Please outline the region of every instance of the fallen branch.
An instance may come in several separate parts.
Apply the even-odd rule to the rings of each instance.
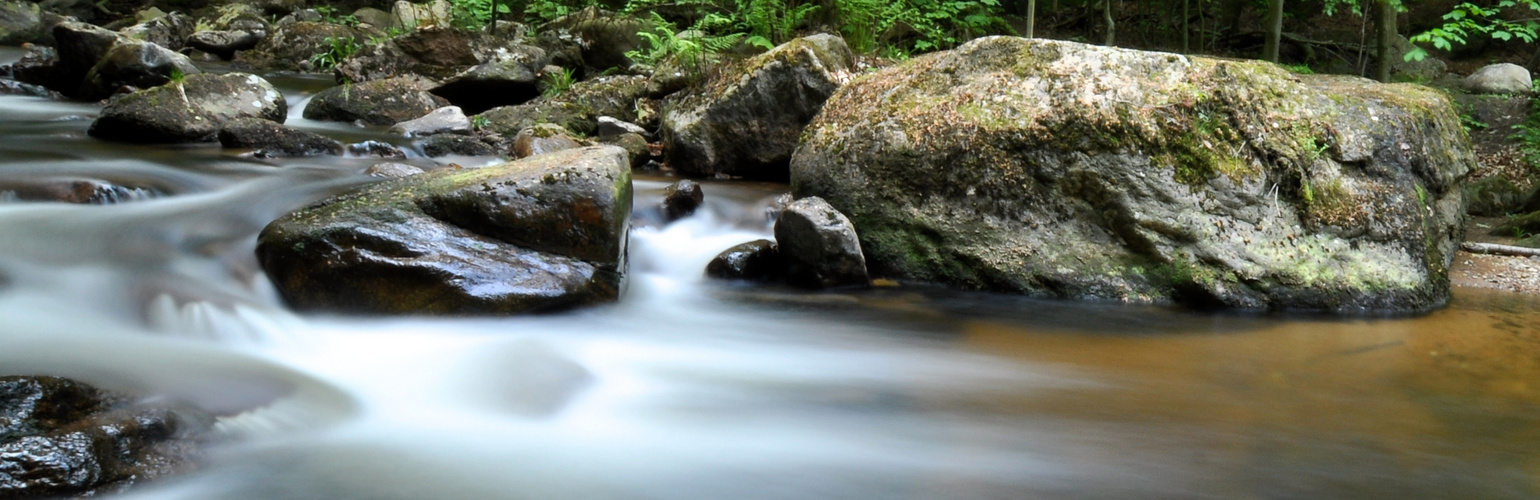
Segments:
[[[1519,247],[1519,246],[1484,243],[1465,242],[1461,244],[1460,249],[1469,253],[1512,256],[1531,257],[1540,256],[1540,248]]]

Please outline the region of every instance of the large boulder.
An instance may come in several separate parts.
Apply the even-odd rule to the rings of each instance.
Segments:
[[[196,21],[190,17],[180,13],[173,12],[156,16],[138,24],[119,30],[120,34],[131,39],[152,43],[177,52],[184,46],[184,42],[195,32]]]
[[[287,303],[299,310],[359,313],[432,314],[507,314],[550,311],[615,301],[623,286],[631,204],[631,176],[623,150],[603,146],[560,152],[478,169],[443,169],[386,181],[280,218],[263,230],[258,239],[257,257]]]
[[[39,41],[43,37],[46,26],[42,18],[43,14],[37,3],[21,1],[6,1],[0,3],[0,45],[17,45]]]
[[[254,75],[239,73],[220,74],[198,74],[189,76],[183,81],[119,96],[111,100],[88,130],[89,135],[108,140],[147,143],[211,142],[217,139],[217,133],[227,122],[244,117],[257,117],[281,123],[286,119],[287,105],[282,95],[272,84]]]
[[[353,27],[323,22],[296,22],[285,25],[279,24],[270,35],[260,41],[253,49],[236,52],[235,62],[242,67],[273,71],[305,71],[314,72],[331,70],[314,65],[312,59],[315,55],[331,52],[336,41],[351,39],[355,44],[362,45],[367,38],[367,34]]]
[[[51,31],[55,41],[55,50],[51,54],[46,51],[33,51],[16,65],[16,80],[43,86],[71,97],[77,97],[86,76],[111,49],[124,39],[121,35],[99,27],[81,22],[70,21],[56,24]]]
[[[529,127],[542,123],[550,123],[560,125],[577,134],[590,135],[596,134],[599,116],[609,116],[628,121],[636,119],[636,103],[645,93],[646,77],[622,75],[596,78],[576,83],[564,93],[542,96],[524,104],[494,108],[481,114],[486,120],[488,130],[507,136],[511,136]]]
[[[1529,70],[1514,63],[1499,63],[1483,67],[1463,80],[1462,84],[1468,90],[1475,93],[1498,94],[1528,94],[1532,89],[1532,79]]]
[[[411,76],[421,77],[436,82],[444,81],[488,60],[497,52],[498,42],[490,37],[463,29],[447,27],[430,27],[415,30],[386,42],[365,46],[352,56],[340,62],[334,70],[337,77],[346,81],[361,82]]]
[[[792,191],[799,197],[820,196],[849,217],[856,227],[869,268],[875,276],[1056,297],[1240,308],[1412,312],[1439,307],[1449,299],[1448,268],[1461,236],[1464,206],[1461,186],[1474,163],[1470,145],[1445,95],[1414,85],[1385,85],[1354,77],[1294,75],[1270,63],[1211,59],[1044,40],[992,36],[867,75],[839,90],[808,129],[792,163]]]
[[[865,260],[856,231],[850,220],[822,199],[815,196],[796,200],[785,207],[775,223],[774,232],[780,255],[785,259],[787,280],[792,284],[812,288],[823,288],[847,286],[866,286],[870,282]]]
[[[218,140],[223,148],[252,149],[256,157],[278,157],[332,155],[342,154],[343,148],[341,143],[320,134],[287,127],[275,121],[261,118],[249,117],[229,121],[218,131]]]
[[[668,162],[676,171],[693,176],[724,174],[767,180],[785,180],[788,176],[788,165],[802,131],[847,76],[854,57],[842,39],[829,35],[817,35],[794,40],[719,73],[700,91],[672,98],[665,105],[660,133],[665,144]]]
[[[198,456],[199,444],[213,420],[206,412],[162,403],[136,403],[130,395],[98,389],[75,381],[51,377],[10,377],[0,377],[0,498],[87,498],[122,492],[136,484],[191,469]]]
[[[164,47],[148,42],[127,40],[112,47],[86,75],[76,96],[80,98],[94,100],[109,97],[123,87],[139,89],[157,86],[170,82],[174,79],[201,72],[187,56],[172,51]]]
[[[426,91],[422,82],[407,77],[352,84],[346,84],[328,89],[316,95],[305,107],[303,114],[306,119],[351,122],[357,121],[370,125],[388,126],[421,117],[435,110],[448,105],[447,101]]]
[[[523,45],[514,45],[496,51],[489,61],[478,65],[452,77],[431,91],[474,114],[499,106],[520,104],[539,96],[540,70],[545,67],[548,61],[544,51],[538,47]]]

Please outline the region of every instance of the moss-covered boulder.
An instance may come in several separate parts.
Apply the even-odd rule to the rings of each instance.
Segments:
[[[19,45],[25,43],[35,42],[42,38],[46,27],[42,18],[42,11],[36,3],[21,1],[0,1],[0,45]]]
[[[521,44],[508,46],[497,52],[485,62],[457,74],[435,87],[430,91],[473,114],[500,106],[522,104],[540,95],[540,70],[546,66],[548,59],[543,50],[537,47]]]
[[[507,314],[550,311],[615,301],[623,287],[632,189],[625,153],[618,148],[601,146],[560,152],[478,169],[443,169],[386,181],[274,220],[258,237],[257,257],[287,303],[298,310],[357,313],[430,314]]]
[[[111,100],[87,131],[92,136],[109,140],[144,143],[212,142],[225,124],[238,118],[255,117],[281,123],[287,118],[287,105],[282,95],[271,83],[254,75],[235,73],[217,75],[204,73],[189,76],[183,81],[119,96]]]
[[[363,82],[409,76],[421,77],[437,83],[455,76],[489,59],[495,52],[494,43],[482,34],[452,27],[428,27],[415,30],[385,42],[366,46],[336,66],[335,73],[340,79],[356,82]]]
[[[392,79],[342,85],[328,89],[316,95],[305,107],[303,114],[306,119],[349,122],[359,121],[369,125],[389,126],[421,117],[449,104],[446,100],[427,92],[422,81],[409,78]]]
[[[756,179],[786,180],[790,159],[802,130],[847,76],[853,57],[842,39],[831,35],[817,35],[794,40],[763,54],[721,71],[702,90],[671,98],[665,103],[660,134],[665,144],[668,163],[678,172],[694,176],[725,174]]]
[[[799,197],[820,196],[853,220],[873,276],[1057,297],[1254,309],[1413,312],[1439,307],[1449,298],[1448,271],[1463,225],[1463,182],[1474,163],[1471,147],[1445,95],[1414,85],[1386,85],[1351,77],[1295,75],[1269,63],[1210,59],[1043,40],[993,36],[860,77],[836,93],[807,130],[791,165],[793,193]]]
[[[124,88],[140,89],[157,86],[170,82],[172,78],[201,73],[188,57],[153,43],[134,40],[124,40],[108,50],[86,75],[76,96],[83,99],[96,100],[108,97]]]
[[[315,55],[331,52],[336,41],[351,39],[356,45],[363,45],[369,34],[354,27],[322,22],[301,22],[278,25],[252,49],[237,52],[234,59],[238,66],[252,70],[317,72],[329,70],[312,64],[312,59]]]
[[[637,100],[645,95],[646,77],[627,75],[601,77],[576,83],[568,90],[558,94],[542,96],[524,104],[494,108],[481,114],[485,118],[487,130],[509,137],[537,124],[546,123],[560,125],[577,134],[595,135],[599,116],[610,116],[625,121],[635,121]]]

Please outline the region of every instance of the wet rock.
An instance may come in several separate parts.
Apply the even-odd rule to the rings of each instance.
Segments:
[[[445,27],[430,27],[415,30],[384,43],[365,46],[354,55],[338,64],[334,71],[340,80],[363,82],[402,77],[419,77],[437,83],[454,77],[491,58],[503,44],[494,38],[457,28]]]
[[[255,70],[317,72],[331,69],[315,67],[311,62],[314,55],[330,52],[334,40],[352,39],[360,45],[368,38],[366,33],[350,26],[320,22],[295,22],[287,25],[280,24],[275,27],[273,32],[250,50],[237,52],[234,61],[241,67]]]
[[[480,115],[487,119],[488,129],[497,133],[511,136],[529,127],[542,123],[550,123],[560,125],[577,134],[592,135],[596,131],[598,116],[609,116],[624,120],[634,119],[637,99],[644,95],[645,77],[624,75],[620,76],[601,77],[577,83],[566,92],[559,95],[539,97],[525,104],[495,108]]]
[[[847,76],[853,57],[841,38],[828,35],[817,35],[794,40],[736,66],[724,69],[701,90],[689,95],[672,97],[665,105],[660,135],[666,146],[667,163],[683,174],[695,176],[722,174],[765,180],[785,180],[788,176],[788,165],[802,130]]]
[[[424,91],[421,81],[405,78],[390,79],[352,84],[346,84],[328,89],[316,95],[305,108],[303,115],[306,119],[348,122],[359,122],[370,125],[388,126],[423,116],[437,109],[448,105],[448,101]]]
[[[40,85],[70,97],[77,97],[87,73],[123,38],[116,33],[91,25],[74,21],[57,24],[52,31],[57,46],[51,52],[36,48],[14,66],[16,79],[25,83]]]
[[[338,155],[342,153],[343,147],[341,143],[319,134],[290,128],[276,122],[260,118],[239,118],[231,121],[223,126],[218,133],[218,139],[223,148],[248,149],[256,150],[253,154],[258,157],[282,157],[299,156]]]
[[[1468,91],[1476,93],[1499,94],[1528,94],[1532,89],[1532,81],[1530,72],[1525,67],[1510,63],[1499,63],[1482,67],[1463,81],[1463,85]]]
[[[20,45],[24,43],[38,42],[43,37],[46,26],[43,20],[43,13],[37,4],[32,2],[7,1],[0,3],[0,45]]]
[[[374,177],[389,178],[395,178],[406,177],[423,173],[426,171],[416,166],[406,164],[390,162],[392,163],[382,163],[373,165],[366,169],[364,174]]]
[[[0,377],[0,498],[88,497],[120,492],[136,484],[192,469],[201,436],[206,434],[212,419],[205,413],[181,406],[133,404],[127,395],[97,389],[74,381],[51,377]]]
[[[650,23],[625,15],[590,7],[581,11],[564,16],[539,27],[536,31],[542,35],[538,42],[547,52],[553,52],[553,63],[571,67],[578,66],[570,63],[581,63],[588,75],[599,74],[611,68],[626,69],[633,63],[625,54],[642,48],[642,41],[638,33],[650,29]],[[580,60],[556,62],[555,52],[565,54],[564,59],[570,59],[574,47],[579,53]]]
[[[0,198],[29,202],[60,202],[78,204],[112,204],[153,198],[162,195],[161,189],[149,186],[135,187],[116,184],[105,180],[73,177],[44,177],[40,178],[10,179],[0,180]]]
[[[602,146],[565,151],[479,169],[443,170],[387,181],[285,216],[270,224],[258,238],[257,257],[287,303],[299,310],[356,313],[429,314],[511,314],[550,311],[615,301],[623,285],[631,199],[630,173],[621,149]]]
[[[1448,270],[1464,225],[1463,180],[1474,165],[1474,154],[1446,96],[1419,86],[1380,84],[1358,78],[1291,74],[1271,64],[1181,56],[1044,40],[991,37],[875,72],[840,89],[806,131],[792,164],[792,191],[799,197],[820,196],[852,219],[873,276],[1055,297],[1263,310],[1376,311],[1413,312],[1439,307],[1449,299]]]
[[[210,30],[196,33],[187,39],[186,46],[212,54],[224,60],[231,60],[236,52],[255,48],[265,39],[268,34],[264,31],[226,30]]]
[[[120,34],[130,39],[151,43],[165,48],[174,52],[182,49],[184,43],[195,31],[196,21],[190,17],[177,12],[155,16],[133,26],[119,30]]]
[[[565,128],[550,124],[541,124],[526,129],[520,132],[513,141],[512,150],[514,158],[523,158],[583,147],[583,143],[569,136]],[[627,164],[630,164],[628,156]]]
[[[87,74],[77,95],[81,99],[94,100],[108,97],[123,88],[138,89],[154,87],[168,83],[175,77],[183,77],[201,72],[188,57],[152,43],[135,41],[125,41],[112,47]]]
[[[53,97],[53,94],[46,88],[36,85],[24,83],[13,80],[0,80],[0,94],[9,95],[17,95],[48,98]]]
[[[788,281],[794,285],[812,288],[825,288],[845,286],[867,286],[869,282],[865,260],[855,228],[845,216],[821,198],[809,197],[794,201],[781,213],[774,227],[777,245],[787,264],[786,269]]]
[[[1482,216],[1500,216],[1521,210],[1525,202],[1527,194],[1506,178],[1494,176],[1468,182],[1464,188],[1468,214]]]
[[[539,71],[546,66],[548,59],[543,50],[537,47],[524,45],[513,45],[497,51],[489,60],[452,77],[430,91],[475,114],[499,106],[521,104],[540,95],[539,82]]]
[[[371,140],[350,144],[346,146],[347,155],[357,157],[367,157],[401,159],[407,158],[405,152],[392,144]]]
[[[703,191],[699,184],[691,180],[679,180],[665,188],[664,197],[662,204],[667,221],[671,222],[692,215],[700,207],[704,199]]]
[[[761,239],[736,245],[718,255],[709,262],[705,270],[705,276],[718,279],[767,282],[779,280],[783,275],[786,264],[775,242]]]
[[[17,82],[49,89],[58,88],[66,79],[63,75],[63,71],[58,64],[57,52],[51,47],[39,45],[30,45],[26,47],[27,52],[16,62],[8,66],[11,75]]]
[[[390,132],[408,137],[418,137],[449,133],[454,134],[469,135],[472,131],[472,124],[460,108],[456,106],[447,106],[435,110],[421,117],[398,123],[391,127]]]
[[[638,125],[620,120],[609,116],[599,116],[597,119],[597,137],[602,140],[614,138],[624,134],[635,134],[641,136],[646,136],[646,130]]]
[[[430,157],[438,157],[451,155],[468,156],[498,156],[500,152],[497,148],[484,142],[480,138],[460,135],[434,135],[422,141],[421,145],[424,155]]]
[[[645,138],[639,135],[632,133],[627,133],[605,140],[601,140],[602,143],[618,146],[626,150],[630,158],[633,168],[639,168],[643,165],[652,160],[651,148]]]
[[[255,117],[281,123],[286,119],[287,105],[283,97],[272,84],[254,75],[239,73],[220,74],[199,74],[188,76],[183,82],[169,84],[116,97],[110,101],[87,131],[91,136],[114,141],[153,143],[209,142],[217,140],[218,131],[227,123],[238,118]]]

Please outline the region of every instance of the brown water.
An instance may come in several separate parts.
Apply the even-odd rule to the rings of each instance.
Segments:
[[[1540,302],[1531,297],[1461,289],[1449,308],[1419,318],[1365,319],[1196,314],[1158,308],[1045,301],[911,286],[819,294],[709,282],[699,277],[706,260],[729,245],[769,235],[762,208],[783,186],[709,182],[707,210],[667,227],[645,224],[632,232],[632,286],[620,304],[562,315],[489,319],[351,318],[293,315],[277,301],[251,256],[255,233],[270,219],[313,200],[370,181],[359,174],[372,161],[354,158],[259,161],[210,147],[163,148],[104,143],[83,135],[96,106],[0,96],[0,181],[55,176],[84,177],[155,188],[142,199],[106,206],[0,202],[0,373],[55,374],[192,401],[223,414],[211,458],[201,471],[139,491],[132,498],[222,499],[617,498],[738,499],[1281,499],[1536,498],[1540,480]],[[294,120],[290,123],[348,140],[377,139],[412,145],[377,130]],[[638,219],[646,221],[668,179],[639,179]],[[279,79],[296,108],[324,81],[303,78]],[[446,162],[416,157],[410,161],[430,168]]]

